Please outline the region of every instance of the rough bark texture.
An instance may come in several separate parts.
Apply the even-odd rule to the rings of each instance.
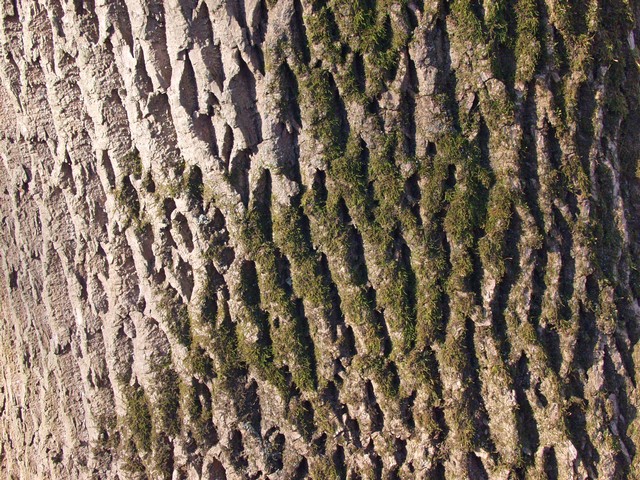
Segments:
[[[412,479],[538,479],[635,478],[640,472],[640,417],[635,362],[640,360],[640,183],[639,3],[635,0],[461,0],[434,2],[411,0],[1,0],[0,5],[0,477],[7,478]]]

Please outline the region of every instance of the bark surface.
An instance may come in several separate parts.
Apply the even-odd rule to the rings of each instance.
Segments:
[[[452,0],[0,0],[0,478],[414,479],[614,479],[640,476],[640,399],[634,362],[640,361],[640,50],[640,4],[635,0]]]

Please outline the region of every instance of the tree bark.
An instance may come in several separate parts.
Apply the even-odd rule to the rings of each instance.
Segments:
[[[640,476],[637,363],[640,359],[640,50],[640,3],[631,1],[501,0],[436,2],[380,0],[73,0],[5,0],[0,3],[0,474],[3,478],[432,479],[614,479]]]

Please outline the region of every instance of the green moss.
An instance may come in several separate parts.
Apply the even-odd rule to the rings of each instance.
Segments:
[[[480,92],[481,110],[487,125],[490,131],[494,131],[498,135],[505,133],[501,130],[513,123],[515,112],[515,104],[506,91],[501,90],[491,96],[488,90],[484,90]]]
[[[198,443],[207,443],[209,438],[213,433],[212,414],[210,408],[203,406],[194,384],[181,384],[181,393],[182,403],[181,408],[185,411],[191,426],[191,431]]]
[[[342,28],[345,39],[352,48],[357,51],[369,51],[380,39],[381,33],[376,27],[376,14],[373,3],[361,0],[350,1],[346,0],[334,0],[333,4]]]
[[[294,291],[297,295],[317,307],[327,306],[330,302],[328,286],[320,274],[318,258],[304,231],[304,222],[302,208],[289,207],[274,215],[274,230],[275,240],[292,263],[291,271]]]
[[[299,88],[297,78],[295,74],[291,69],[287,60],[283,60],[277,69],[273,79],[273,94],[278,100],[278,107],[280,120],[286,124],[301,125],[301,117],[299,103]]]
[[[409,266],[400,263],[396,244],[404,194],[404,182],[399,173],[396,163],[398,135],[381,135],[376,138],[374,149],[371,153],[367,146],[358,135],[352,135],[347,143],[345,154],[331,162],[329,173],[330,177],[335,183],[333,187],[337,194],[343,196],[354,221],[364,238],[365,244],[376,248],[370,260],[379,272],[380,283],[377,287],[377,301],[391,327],[400,333],[403,339],[396,347],[405,352],[412,348],[416,338],[415,310],[411,296],[415,288]],[[357,312],[352,319],[357,323],[363,322]],[[352,302],[346,300],[347,306]],[[407,160],[401,157],[400,161]],[[334,221],[329,219],[327,223]]]
[[[463,42],[469,43],[473,46],[486,44],[486,42],[481,22],[473,8],[473,4],[471,0],[456,0],[451,3],[451,15],[456,27],[456,34],[460,35]]]
[[[281,373],[274,363],[275,358],[272,346],[272,340],[267,315],[261,308],[261,290],[265,288],[264,283],[260,283],[259,288],[255,270],[245,267],[241,272],[241,281],[239,291],[241,306],[239,316],[241,333],[238,344],[238,351],[246,363],[256,369],[261,376],[269,381],[284,394],[286,390],[286,383]],[[236,351],[231,349],[231,345],[227,346],[229,356]],[[256,339],[249,342],[248,337]]]
[[[421,172],[421,176],[425,179],[424,193],[420,201],[421,213],[425,219],[425,229],[434,231],[438,230],[438,225],[436,217],[442,211],[445,204],[445,192],[448,186],[446,184],[449,174],[449,167],[446,162],[441,161],[441,157],[425,159],[420,168]]]
[[[283,365],[289,365],[293,379],[304,392],[316,388],[315,363],[312,342],[309,337],[307,322],[288,291],[288,278],[284,278],[279,264],[288,260],[264,232],[264,226],[270,223],[270,213],[265,206],[256,206],[249,210],[245,226],[245,236],[247,245],[252,251],[256,263],[258,290],[254,281],[243,281],[243,290],[246,301],[255,306],[247,318],[251,319],[259,305],[264,305],[269,314],[275,353],[273,359]],[[309,295],[309,299],[324,301],[326,294],[323,283],[317,274],[317,263],[314,258],[312,250],[302,231],[301,220],[301,211],[298,207],[274,216],[274,232],[285,250],[291,257],[291,261],[299,268],[311,268],[310,272],[300,270],[300,275],[296,274],[298,293]],[[271,357],[258,351],[248,351],[252,362],[271,362]],[[258,293],[250,299],[245,295],[251,288]],[[310,274],[312,278],[302,279]]]
[[[173,445],[167,437],[166,435],[158,435],[153,438],[153,464],[154,478],[157,478],[167,480],[171,480],[172,476],[173,456]]]
[[[445,410],[445,417],[452,431],[451,441],[455,448],[467,452],[474,450],[476,432],[473,423],[473,415],[468,409],[461,405],[453,405],[452,407]]]
[[[305,17],[305,23],[310,43],[313,46],[319,47],[323,58],[334,64],[341,63],[341,55],[340,34],[338,26],[336,23],[332,9],[329,6],[325,5],[314,11],[313,14]]]
[[[226,385],[229,385],[233,380],[237,378],[242,367],[242,364],[238,347],[238,340],[235,328],[235,324],[231,321],[226,302],[222,305],[219,305],[216,326],[211,335],[213,352],[214,352],[217,360],[216,365],[216,373]]]
[[[437,363],[434,355],[430,348],[423,348],[421,349],[415,348],[411,354],[409,362],[413,366],[412,373],[422,387],[422,390],[431,401],[430,403],[436,403],[438,400],[438,393],[441,388]]]
[[[191,323],[191,319],[188,310],[187,305],[181,302],[175,291],[172,294],[167,291],[161,293],[160,300],[158,304],[158,308],[162,316],[162,320],[166,324],[169,331],[175,336],[179,343],[189,348],[192,342]]]
[[[320,69],[312,69],[300,85],[300,97],[302,110],[307,113],[308,128],[312,136],[323,146],[325,156],[332,159],[340,154],[344,145],[342,121],[339,114],[338,99],[332,74],[328,70]]]
[[[367,355],[363,360],[365,373],[369,374],[378,385],[380,388],[382,393],[385,397],[390,399],[397,398],[399,391],[399,380],[397,372],[393,363],[383,357],[374,355]]]
[[[122,448],[121,452],[123,464],[123,471],[133,474],[140,474],[144,475],[146,472],[146,468],[139,455],[138,449],[134,440],[130,439],[125,442]]]
[[[211,378],[213,373],[213,366],[211,358],[206,353],[202,347],[197,346],[189,351],[187,361],[192,373],[202,379]]]
[[[373,309],[373,306],[370,300],[367,296],[366,291],[362,288],[356,289],[352,295],[345,295],[343,302],[345,312],[349,313],[350,318],[354,324],[360,326],[365,325],[370,322],[370,315]]]
[[[310,403],[306,401],[301,401],[297,399],[291,402],[289,414],[289,418],[306,442],[310,442],[315,431],[314,418],[314,413]]]
[[[414,345],[416,340],[416,325],[415,312],[409,298],[409,293],[412,289],[410,282],[409,276],[405,268],[401,267],[389,268],[384,276],[386,281],[378,288],[378,304],[385,309],[385,315],[392,327],[402,333],[402,339],[399,345],[393,346],[404,352],[409,352]]]
[[[505,183],[499,181],[490,192],[485,227],[485,236],[479,240],[479,247],[480,257],[485,268],[498,281],[504,276],[505,272],[504,250],[505,246],[505,235],[511,223],[511,219],[514,202],[513,194]]]
[[[180,417],[178,413],[180,402],[180,384],[178,375],[171,366],[171,360],[169,356],[155,359],[151,365],[151,370],[154,376],[155,387],[154,396],[154,402],[152,407],[155,414],[154,429],[155,434],[161,432],[174,437],[180,433]]]
[[[403,20],[392,22],[389,12],[392,2],[378,2],[334,0],[334,11],[339,12],[338,19],[344,41],[349,44],[350,49],[364,56],[367,88],[367,95],[373,98],[385,90],[387,81],[391,79],[398,66],[398,59],[400,50],[406,47],[409,40],[409,30],[406,24],[406,2],[401,2],[400,8],[404,15],[399,15]]]
[[[591,181],[589,175],[581,161],[578,155],[574,154],[569,155],[563,155],[563,160],[561,168],[564,184],[570,191],[579,196],[588,195],[591,191]]]
[[[189,199],[195,202],[202,202],[203,199],[204,187],[201,171],[199,167],[192,166],[189,171],[189,172],[184,181]]]
[[[155,184],[153,179],[153,175],[151,171],[147,171],[144,177],[141,182],[141,186],[145,191],[149,193],[153,193],[155,190]]]
[[[368,98],[365,92],[365,86],[361,84],[356,72],[354,63],[352,62],[348,67],[341,72],[337,78],[341,94],[348,101],[352,101],[358,104],[366,104]]]
[[[382,175],[372,177],[372,158],[366,144],[359,136],[353,136],[348,141],[345,155],[334,160],[330,166],[330,177],[336,182],[337,192],[343,196],[356,226],[370,244],[377,245],[384,252],[391,239],[391,229],[398,223],[392,212],[396,207],[388,208],[393,201],[388,202],[380,199],[384,194],[379,186],[386,181]]]
[[[116,190],[115,195],[116,202],[119,208],[125,213],[127,220],[127,226],[140,220],[141,207],[138,192],[127,177],[124,177],[121,182],[120,188]]]
[[[257,204],[248,209],[242,226],[241,237],[246,248],[252,252],[259,252],[260,248],[268,241],[268,235],[266,230],[271,224],[270,214],[265,206]]]
[[[336,182],[341,194],[343,194],[345,199],[354,215],[362,219],[366,219],[371,207],[367,194],[368,177],[367,166],[367,162],[368,152],[362,139],[354,135],[349,137],[344,154],[334,159],[330,164],[329,175]]]
[[[479,147],[453,131],[437,140],[437,154],[423,159],[418,166],[418,172],[423,180],[420,210],[423,222],[421,229],[422,234],[416,234],[412,241],[421,241],[421,249],[411,248],[415,251],[420,251],[422,262],[414,262],[415,278],[419,280],[416,286],[416,345],[422,349],[444,336],[444,324],[448,310],[458,311],[463,316],[471,310],[467,297],[460,296],[460,292],[468,291],[470,279],[474,268],[472,256],[485,223],[487,190],[491,182],[489,172],[481,166]],[[444,229],[447,245],[441,233]],[[450,251],[447,259],[446,250]]]
[[[339,480],[343,478],[343,477],[338,470],[332,461],[327,457],[319,457],[317,461],[311,466],[311,478],[315,479],[330,480]]]
[[[275,239],[293,262],[303,261],[313,255],[312,249],[304,233],[302,223],[303,221],[301,208],[292,207],[279,208],[275,215],[273,215],[273,227]]]
[[[398,170],[396,162],[396,150],[399,139],[394,135],[387,135],[379,139],[380,145],[371,155],[368,176],[373,183],[374,197],[374,202],[377,206],[375,212],[375,221],[378,227],[388,234],[398,226],[400,208],[404,194],[404,182]],[[405,160],[400,157],[400,161]]]
[[[618,321],[620,317],[616,304],[616,297],[614,287],[605,281],[600,282],[600,291],[598,305],[596,312],[597,323],[600,330],[608,335],[613,335],[617,329]]]
[[[279,338],[278,347],[289,353],[293,361],[290,366],[293,379],[298,387],[303,391],[314,391],[317,386],[317,381],[315,367],[315,359],[313,355],[312,344],[308,339],[308,328],[301,318],[297,317],[281,325],[278,337]]]
[[[136,447],[139,451],[148,452],[151,448],[151,434],[153,425],[150,410],[150,404],[143,388],[137,384],[132,387],[126,386],[124,390],[127,399],[126,412],[126,424],[130,431]]]
[[[182,384],[181,387],[181,397],[183,400],[183,407],[189,419],[193,421],[198,419],[202,413],[202,405],[199,399],[194,385],[189,383],[190,384]]]
[[[517,0],[515,7],[516,11],[516,43],[515,47],[516,69],[516,82],[526,83],[532,80],[537,68],[541,55],[541,43],[539,37],[540,33],[537,0]]]
[[[469,351],[466,344],[466,336],[469,334],[460,320],[465,315],[458,315],[454,317],[455,326],[451,325],[446,340],[442,346],[438,360],[441,369],[454,373],[461,383],[463,390],[453,395],[451,407],[445,410],[445,417],[452,431],[452,441],[456,447],[468,452],[473,449],[476,437],[476,429],[473,422],[475,408],[472,402],[472,396],[468,390],[471,381],[470,372],[471,366],[469,358]]]
[[[264,54],[265,58],[265,70],[268,72],[276,72],[282,65],[287,57],[290,46],[286,38],[280,37],[274,42],[265,44],[264,48],[265,48]],[[270,88],[278,88],[279,86],[274,84]]]
[[[508,2],[501,0],[496,0],[491,2],[486,3],[484,11],[484,20],[489,38],[494,41],[500,44],[505,44],[510,41],[509,34],[509,7]]]
[[[309,211],[309,216],[314,218],[318,226],[314,231],[314,241],[319,245],[319,249],[329,255],[334,255],[345,259],[346,271],[352,278],[354,282],[359,283],[358,279],[359,275],[354,267],[353,262],[348,261],[349,253],[352,239],[349,234],[350,231],[349,226],[335,219],[340,219],[343,214],[344,199],[340,196],[332,189],[327,198],[326,204],[314,203],[313,210]],[[309,208],[308,203],[304,208]]]
[[[465,343],[466,332],[463,326],[458,319],[457,328],[453,326],[449,329],[449,333],[441,349],[440,359],[440,365],[444,368],[448,368],[461,375],[465,373],[469,366],[468,349]]]
[[[444,222],[445,231],[452,241],[467,248],[472,246],[474,239],[474,232],[482,223],[485,212],[485,192],[489,185],[490,179],[488,172],[480,166],[479,157],[479,149],[460,136],[455,136],[444,139],[439,145],[440,160],[456,167],[456,186],[445,193],[445,200],[448,204]]]
[[[439,275],[430,272],[430,279],[425,282],[423,295],[420,299],[416,313],[416,343],[421,344],[428,344],[433,341],[442,338],[444,331],[444,323],[445,319],[444,315],[443,306],[446,302],[443,284],[446,284],[448,275],[446,268],[442,268]],[[433,259],[427,259],[429,262]]]
[[[142,162],[138,151],[135,147],[131,151],[126,154],[121,158],[120,165],[122,171],[125,176],[133,176],[134,178],[139,180],[142,176],[143,170]]]

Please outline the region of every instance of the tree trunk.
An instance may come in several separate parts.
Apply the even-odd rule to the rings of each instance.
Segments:
[[[412,479],[614,479],[640,476],[640,418],[635,363],[640,361],[640,50],[640,3],[633,1],[503,0],[428,2],[419,0],[5,0],[0,3],[0,373],[0,474],[3,478]]]

